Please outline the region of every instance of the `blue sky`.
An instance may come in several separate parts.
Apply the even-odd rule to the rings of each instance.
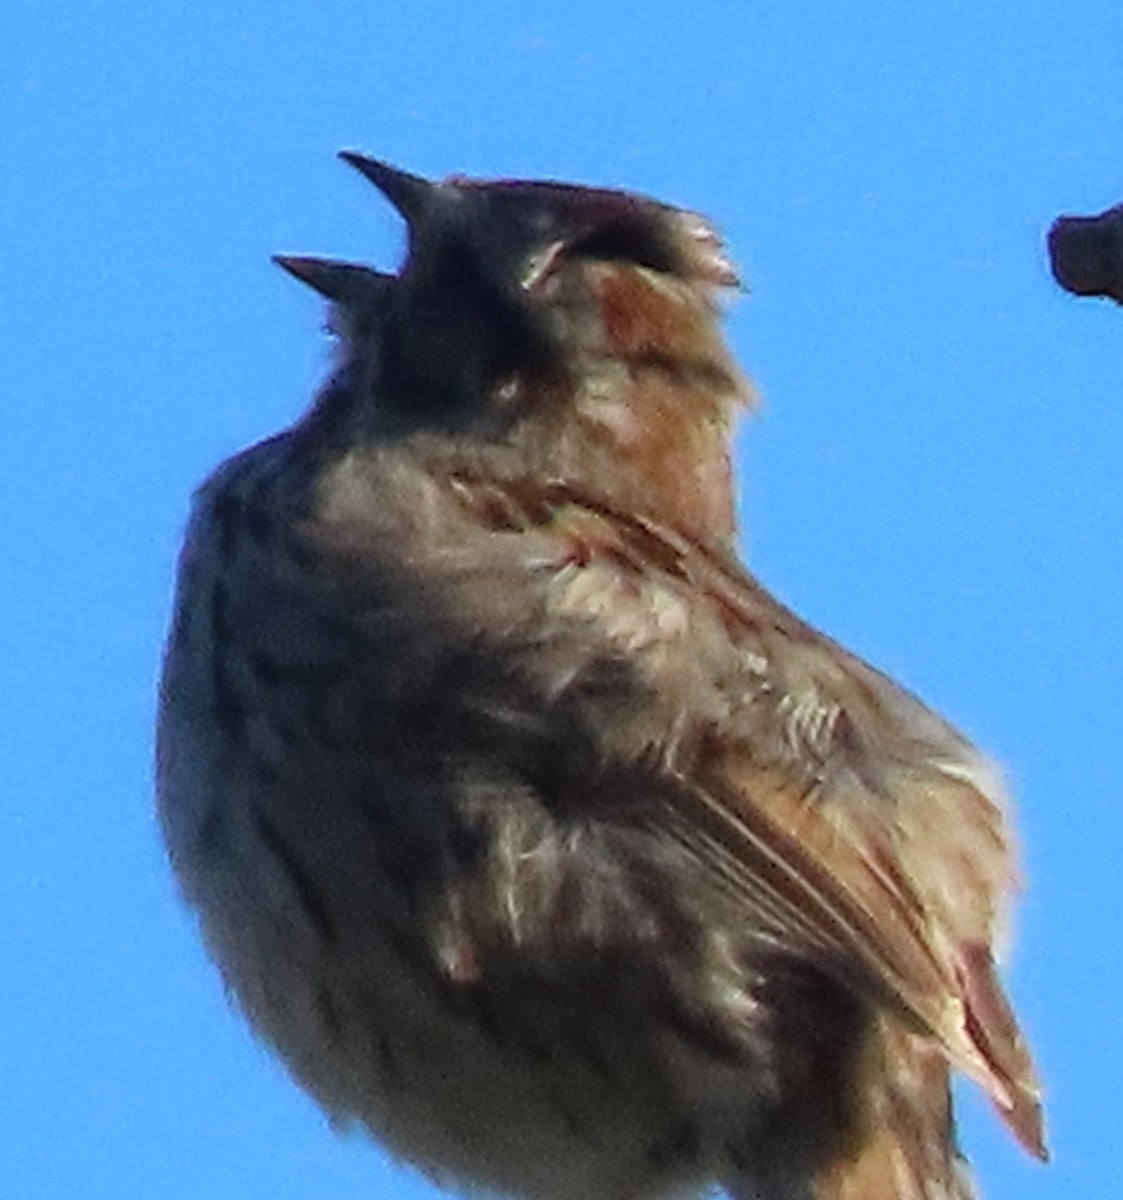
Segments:
[[[753,289],[730,309],[730,337],[763,392],[763,414],[745,429],[739,458],[749,561],[781,597],[945,710],[1005,764],[1017,793],[1029,883],[1011,979],[1047,1083],[1055,1164],[1045,1170],[1020,1156],[979,1099],[963,1090],[963,1134],[989,1197],[1116,1197],[1123,1166],[1117,1099],[1123,1068],[1123,798],[1119,781],[1123,487],[1123,310],[1065,296],[1050,284],[1040,244],[1057,211],[1094,211],[1123,199],[1123,7],[1116,1],[816,5],[805,0],[556,5],[198,0],[194,5],[6,1],[0,40],[0,346],[3,350],[0,571],[0,1177],[11,1200],[420,1197],[433,1193],[359,1137],[338,1138],[230,1010],[169,882],[151,813],[150,746],[154,686],[175,551],[190,487],[219,459],[298,415],[330,355],[315,298],[269,264],[271,251],[330,253],[395,265],[402,232],[368,185],[332,158],[339,147],[357,147],[426,174],[536,175],[637,188],[709,212],[724,229]]]

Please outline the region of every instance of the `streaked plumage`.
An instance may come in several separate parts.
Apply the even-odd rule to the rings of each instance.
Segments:
[[[948,1070],[974,1077],[1027,1149],[1044,1154],[1037,1082],[992,963],[1014,870],[1001,786],[992,767],[963,737],[900,687],[799,620],[758,585],[736,559],[728,435],[750,392],[720,336],[716,297],[736,279],[710,226],[699,217],[630,194],[549,184],[422,180],[347,154],[405,213],[411,252],[399,277],[303,257],[279,261],[335,303],[341,365],[301,422],[225,464],[199,491],[184,551],[161,698],[159,805],[174,865],[231,989],[254,1024],[334,1118],[361,1121],[396,1153],[450,1185],[482,1185],[536,1200],[655,1198],[721,1183],[737,1200],[964,1200],[974,1192],[954,1144]]]

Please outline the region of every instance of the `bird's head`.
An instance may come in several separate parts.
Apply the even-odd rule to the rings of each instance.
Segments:
[[[407,222],[409,251],[398,275],[385,275],[363,266],[321,259],[282,257],[277,262],[332,301],[343,344],[344,369],[320,401],[345,409],[378,437],[418,432],[469,438],[474,445],[516,446],[526,473],[572,479],[595,472],[600,480],[621,472],[642,486],[713,495],[707,509],[727,513],[728,435],[732,411],[749,390],[725,348],[718,323],[716,296],[739,282],[713,227],[700,215],[629,192],[542,181],[480,180],[455,176],[437,184],[350,151],[341,155],[388,198]]]
[[[348,150],[340,156],[377,186],[407,221],[409,247],[405,264],[396,277],[360,265],[310,257],[278,256],[279,264],[333,301],[336,327],[357,353],[366,353],[365,337],[374,327],[392,359],[403,402],[447,403],[452,411],[489,391],[496,381],[524,368],[542,366],[571,354],[570,326],[557,320],[559,291],[573,301],[574,290],[562,284],[595,263],[636,269],[656,292],[662,282],[705,297],[739,282],[715,231],[703,217],[633,193],[553,182],[474,179],[457,175],[437,184]],[[392,310],[391,333],[373,315]]]
[[[714,231],[702,217],[633,193],[546,181],[480,180],[458,175],[436,184],[350,151],[340,156],[384,192],[407,222],[411,247],[404,274],[423,280],[432,275],[520,298],[534,295],[553,272],[570,260],[620,261],[712,287],[735,286],[738,281]]]

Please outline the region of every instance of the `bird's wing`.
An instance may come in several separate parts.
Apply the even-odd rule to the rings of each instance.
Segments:
[[[460,502],[497,532],[528,536],[534,547],[526,566],[546,595],[550,615],[591,622],[596,634],[650,677],[652,695],[668,697],[662,724],[643,717],[640,730],[609,735],[648,742],[606,748],[659,775],[658,800],[638,818],[679,840],[737,900],[766,917],[777,938],[901,1015],[911,1028],[936,1040],[950,1063],[982,1084],[1023,1146],[1044,1158],[1040,1096],[1031,1060],[995,972],[991,943],[1003,893],[1014,881],[999,788],[972,747],[911,695],[803,623],[758,586],[729,556],[641,518],[615,513],[556,485],[483,481],[455,479]]]

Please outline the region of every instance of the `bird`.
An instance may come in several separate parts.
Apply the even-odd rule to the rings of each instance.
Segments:
[[[157,810],[174,873],[235,1004],[335,1124],[358,1127],[442,1187],[533,1200],[667,1200],[723,1189],[732,1200],[970,1200],[976,1188],[957,1141],[948,1080],[957,1072],[975,1081],[1028,1152],[1046,1158],[1040,1083],[996,967],[1019,874],[1004,782],[992,762],[916,696],[798,617],[760,584],[739,559],[731,435],[755,395],[722,333],[724,305],[740,278],[713,223],[696,212],[628,191],[555,182],[451,176],[437,183],[354,151],[340,152],[403,216],[409,245],[398,271],[303,255],[279,255],[278,265],[328,301],[337,351],[328,380],[294,425],[225,461],[196,492],[182,549],[160,687],[156,750]]]

